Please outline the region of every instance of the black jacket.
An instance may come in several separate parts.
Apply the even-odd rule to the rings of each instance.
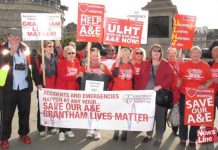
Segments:
[[[9,53],[5,55],[3,55],[1,56],[0,61],[0,66],[5,66],[3,65],[9,64],[10,68],[7,76],[5,84],[2,88],[3,91],[12,91],[13,89],[13,56],[9,55],[11,54]],[[28,83],[28,88],[31,93],[33,89],[33,87],[31,73],[31,71],[28,66],[28,74],[26,78],[26,80]]]

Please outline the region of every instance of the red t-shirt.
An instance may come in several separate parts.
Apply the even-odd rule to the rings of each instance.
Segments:
[[[218,80],[218,63],[214,63],[211,67],[212,78]],[[217,92],[218,90],[218,84],[217,83],[213,83],[211,86],[211,88],[214,88]]]
[[[137,63],[133,66],[135,67],[135,71],[134,82],[134,89],[136,90],[140,89],[140,75],[141,63]]]
[[[185,88],[187,87],[196,88],[201,85],[205,84],[208,80],[212,79],[212,78],[209,65],[203,61],[202,60],[197,63],[194,63],[190,60],[181,64],[179,74],[179,78],[182,79],[182,83],[181,84],[180,89],[183,94],[185,94]]]
[[[113,78],[113,85],[112,90],[132,90],[133,88],[132,81],[133,77],[135,74],[135,69],[132,64],[128,63],[129,64],[122,64],[119,66],[118,75],[118,76]],[[117,63],[114,63],[112,67],[112,73],[115,68],[115,64]]]
[[[78,90],[78,85],[76,75],[79,73],[80,67],[77,63],[73,62],[75,61],[71,62],[66,60],[60,60],[62,61],[58,62],[57,67],[57,77],[56,88],[60,89],[73,90]]]

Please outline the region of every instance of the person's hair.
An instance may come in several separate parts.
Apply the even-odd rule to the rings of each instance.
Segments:
[[[146,52],[144,48],[140,47],[140,48],[135,49],[137,50],[138,49],[139,50],[143,53],[142,58],[143,61],[146,60]]]
[[[63,53],[64,57],[66,57],[68,53],[68,52],[73,51],[75,54],[76,52],[76,51],[74,47],[72,46],[67,46],[65,47],[64,48]]]
[[[123,58],[124,52],[130,52],[130,57],[131,55],[132,49],[127,47],[125,47],[121,49],[118,53],[118,56],[121,60],[122,56]]]
[[[194,46],[190,49],[190,53],[194,52],[192,51],[197,51],[201,53],[202,55],[202,51],[200,47],[198,46]]]
[[[45,41],[44,42],[44,48],[45,48],[50,44],[54,45],[54,42],[49,40]]]
[[[154,44],[150,47],[149,52],[148,60],[151,61],[152,61],[152,52],[153,50],[157,50],[160,49],[161,50],[161,54],[159,60],[161,60],[163,56],[163,53],[162,46],[158,44]]]
[[[170,47],[167,49],[167,53],[168,55],[169,51],[175,51],[177,55],[177,51],[176,48]]]

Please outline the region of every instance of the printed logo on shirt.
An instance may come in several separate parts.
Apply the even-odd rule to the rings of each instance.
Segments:
[[[132,79],[132,69],[120,69],[119,72],[119,76],[121,79],[125,79],[130,80]]]
[[[186,78],[190,80],[190,79],[199,80],[205,77],[202,76],[202,70],[198,69],[189,69],[187,70],[188,74],[187,73]]]
[[[212,77],[213,78],[218,78],[218,69],[211,69]]]
[[[68,70],[67,76],[75,76],[77,73],[77,68],[75,68],[67,67],[67,72]]]
[[[135,67],[135,71],[136,75],[139,75],[140,73],[140,67]]]

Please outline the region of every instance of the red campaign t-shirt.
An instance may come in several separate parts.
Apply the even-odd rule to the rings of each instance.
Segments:
[[[139,75],[140,74],[140,70],[141,64],[139,63],[137,63],[134,65],[135,69],[135,75]]]
[[[185,88],[187,87],[196,88],[201,85],[205,84],[208,80],[212,79],[212,78],[209,65],[203,61],[201,59],[201,61],[197,63],[193,63],[190,59],[189,61],[182,63],[180,67],[179,76],[182,80],[181,87],[180,85],[181,92],[185,94]]]
[[[133,88],[132,83],[132,79],[135,74],[135,69],[132,64],[128,63],[129,64],[121,64],[119,67],[118,76],[113,78],[114,82],[113,85],[112,90],[132,90]],[[114,63],[112,67],[112,73],[113,71],[116,63]]]
[[[211,67],[212,78],[217,80],[218,78],[218,63],[214,63]],[[211,88],[214,88],[217,92],[218,90],[218,84],[214,83],[211,85]]]
[[[79,72],[80,71],[80,67],[77,63],[68,61],[66,60],[60,60],[62,61],[58,62],[57,67],[57,78],[56,87],[59,89],[73,90],[77,90],[78,89],[78,85],[76,76]]]
[[[90,65],[90,73],[95,73],[101,75],[102,74],[106,74],[110,76],[112,76],[111,72],[105,64],[101,63],[100,65],[96,66],[94,66]],[[86,66],[82,66],[81,68],[81,72],[85,72],[86,70]],[[102,69],[101,67],[102,65]]]

